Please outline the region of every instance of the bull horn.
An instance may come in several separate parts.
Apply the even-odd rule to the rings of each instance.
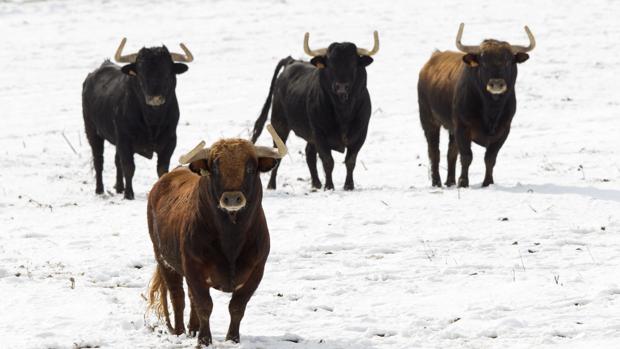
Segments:
[[[171,57],[172,57],[173,61],[180,62],[184,62],[188,63],[193,61],[194,58],[191,52],[185,45],[184,43],[180,43],[180,46],[184,52],[184,54],[176,53],[170,53]]]
[[[203,159],[207,159],[209,152],[209,148],[205,148],[206,142],[202,141],[196,146],[192,150],[185,154],[180,156],[179,161],[180,165],[185,165],[197,160]]]
[[[372,56],[372,55],[376,54],[379,50],[379,40],[378,31],[374,30],[373,35],[374,41],[373,48],[370,50],[362,48],[357,48],[357,51],[358,55]]]
[[[470,46],[461,44],[461,40],[464,28],[464,23],[461,23],[459,27],[459,28],[456,39],[456,47],[462,52],[467,53],[476,54],[480,53],[480,47],[476,45],[477,46]]]
[[[270,133],[277,148],[268,147],[264,146],[255,146],[255,150],[258,157],[270,157],[276,159],[280,159],[284,157],[287,153],[287,148],[283,141],[276,132],[271,124],[268,124],[266,127],[267,131]]]
[[[304,36],[304,43],[303,41],[304,52],[308,55],[312,57],[325,55],[327,51],[327,48],[323,48],[314,50],[309,49],[309,35],[310,35],[307,31]]]
[[[135,63],[136,59],[138,55],[137,53],[134,53],[126,55],[122,55],[122,52],[126,43],[127,39],[123,38],[118,48],[117,49],[114,57],[117,62],[122,63]]]
[[[525,53],[526,52],[532,51],[535,47],[536,46],[536,42],[534,37],[527,24],[524,28],[527,35],[529,39],[529,46],[527,46],[511,45],[511,49],[514,54],[521,52]]]

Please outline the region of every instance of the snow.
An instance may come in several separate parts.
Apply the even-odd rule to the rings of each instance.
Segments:
[[[611,0],[498,2],[494,1],[306,1],[107,1],[0,1],[0,31],[3,35],[0,104],[3,108],[0,138],[0,337],[5,348],[114,348],[137,347],[186,348],[195,346],[195,338],[171,336],[146,310],[143,296],[155,266],[146,227],[146,194],[156,179],[155,161],[136,157],[135,202],[114,194],[96,196],[89,149],[84,136],[81,112],[81,84],[86,75],[112,54],[123,36],[128,36],[127,50],[166,43],[170,49],[185,41],[197,59],[179,79],[177,92],[182,110],[174,159],[204,138],[209,143],[221,137],[247,137],[264,101],[277,60],[287,55],[304,58],[301,44],[304,31],[310,31],[312,46],[347,40],[370,47],[374,28],[380,30],[381,50],[368,70],[373,112],[368,139],[359,156],[355,192],[344,192],[344,156],[336,153],[335,192],[310,191],[309,175],[302,153],[305,144],[296,136],[289,139],[290,154],[281,165],[278,191],[266,191],[263,202],[271,233],[272,248],[262,283],[250,303],[241,327],[241,344],[224,343],[229,295],[213,291],[215,305],[211,323],[216,348],[554,348],[616,348],[620,342],[620,142],[619,100],[620,3]],[[483,149],[475,146],[469,189],[430,188],[425,141],[418,120],[416,94],[417,72],[434,49],[452,49],[459,22],[466,22],[464,42],[475,43],[489,36],[525,44],[523,25],[528,23],[539,43],[530,60],[519,67],[517,112],[510,137],[500,153],[495,172],[496,185],[481,190]],[[114,190],[113,147],[106,146],[104,181],[107,190]],[[446,133],[442,134],[442,176],[445,180]],[[259,142],[270,144],[266,131]]]

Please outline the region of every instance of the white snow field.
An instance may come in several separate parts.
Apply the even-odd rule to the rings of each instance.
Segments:
[[[223,341],[228,325],[228,295],[213,290],[215,307],[211,320],[215,348],[620,348],[620,2],[609,0],[577,1],[288,1],[105,1],[1,1],[0,107],[0,348],[192,348],[197,339],[170,335],[154,316],[146,314],[144,295],[155,266],[146,224],[146,196],[156,178],[155,161],[136,156],[135,202],[114,194],[114,147],[106,145],[104,180],[108,194],[96,197],[90,150],[84,135],[81,107],[81,85],[86,75],[113,54],[123,35],[128,38],[126,50],[165,43],[170,49],[185,41],[196,57],[188,72],[178,78],[177,94],[182,111],[174,160],[202,139],[210,143],[221,137],[247,137],[265,99],[276,62],[289,54],[303,59],[302,34],[309,30],[314,47],[338,40],[371,47],[373,29],[380,30],[381,49],[368,71],[373,110],[368,138],[358,158],[355,192],[345,192],[343,156],[336,152],[335,192],[311,191],[303,150],[306,143],[293,136],[289,139],[290,155],[282,161],[277,191],[265,191],[263,203],[269,224],[272,245],[264,279],[250,302],[241,327],[241,344]],[[425,140],[419,124],[416,87],[418,71],[434,49],[453,49],[459,22],[466,22],[464,42],[473,44],[489,37],[527,44],[522,25],[529,24],[539,44],[520,69],[517,85],[518,106],[510,137],[499,154],[493,187],[480,188],[484,173],[483,148],[475,146],[469,189],[431,189]],[[445,179],[447,132],[442,133],[441,175]],[[258,142],[271,144],[267,131]]]

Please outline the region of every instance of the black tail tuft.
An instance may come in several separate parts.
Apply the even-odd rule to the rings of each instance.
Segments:
[[[275,69],[271,83],[268,96],[259,116],[255,123],[251,140],[254,144],[259,137],[266,122],[269,111],[270,108],[276,80],[281,69],[285,66],[295,61],[291,56],[285,58],[280,60]]]

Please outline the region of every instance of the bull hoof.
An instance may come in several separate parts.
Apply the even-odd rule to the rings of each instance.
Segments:
[[[173,329],[170,330],[171,334],[178,336],[179,336],[184,333],[185,333],[185,328],[183,327],[179,328]]]
[[[332,191],[334,190],[334,186],[333,183],[327,183],[324,188],[324,190],[332,190]]]
[[[354,183],[345,183],[344,188],[345,191],[350,191],[354,190]]]
[[[201,348],[204,346],[208,347],[211,343],[212,345],[212,339],[210,335],[206,336],[200,337],[198,339],[196,348],[200,349]]]
[[[231,341],[235,343],[239,343],[240,341],[239,333],[235,335],[227,335],[226,337],[226,341]]]
[[[124,185],[120,184],[117,183],[114,188],[115,188],[116,192],[117,193],[119,194],[124,192]]]
[[[450,178],[446,180],[445,185],[448,187],[450,187],[456,184],[456,182],[454,178]]]
[[[465,188],[469,187],[469,183],[468,178],[459,178],[458,187],[461,188]]]
[[[96,188],[96,191],[95,191],[97,195],[100,195],[104,193],[104,192],[103,188]]]
[[[320,180],[314,181],[313,179],[312,184],[312,188],[315,189],[320,189],[322,186],[322,184]]]
[[[492,184],[494,184],[494,183],[493,179],[485,179],[482,184],[482,187],[487,187]]]
[[[267,187],[267,189],[271,190],[275,190],[276,189],[276,185],[274,184],[269,183]]]
[[[134,200],[134,194],[132,190],[127,190],[124,194],[124,199],[130,200]]]

